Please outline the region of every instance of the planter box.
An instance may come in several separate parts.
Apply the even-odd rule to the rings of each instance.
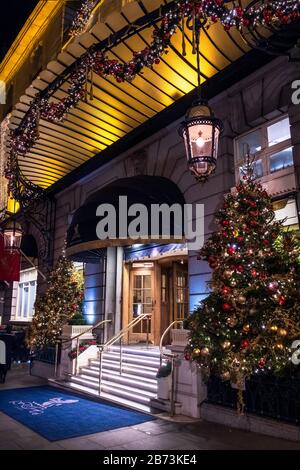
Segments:
[[[73,337],[83,333],[91,328],[91,325],[64,325],[62,332],[62,336],[64,337],[73,338]],[[90,331],[89,336],[92,337],[92,332],[91,333]]]
[[[171,385],[171,375],[167,376],[169,377],[162,377],[157,379],[158,386],[157,395],[158,399],[168,400],[170,399]]]
[[[172,345],[173,346],[179,346],[186,347],[188,343],[188,339],[190,331],[191,330],[179,329],[174,329],[171,331]]]

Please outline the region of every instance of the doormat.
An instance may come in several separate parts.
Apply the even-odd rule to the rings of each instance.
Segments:
[[[147,422],[156,418],[141,412],[126,409],[116,405],[93,401],[82,397],[78,395],[47,386],[42,387],[36,387],[13,389],[9,389],[0,391],[0,411],[1,411],[26,426],[50,441],[55,441],[92,434]]]

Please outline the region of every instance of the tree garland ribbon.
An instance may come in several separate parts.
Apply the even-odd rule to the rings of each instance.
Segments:
[[[229,8],[223,0],[181,0],[163,16],[159,26],[154,28],[152,35],[153,39],[151,45],[138,52],[134,52],[133,57],[126,64],[111,59],[102,51],[97,50],[92,46],[77,62],[75,69],[68,78],[70,85],[67,92],[67,96],[60,101],[49,101],[51,96],[43,97],[39,93],[34,99],[27,113],[18,128],[11,132],[11,149],[5,174],[9,181],[9,188],[15,198],[20,199],[20,191],[15,182],[16,178],[15,172],[18,155],[25,155],[35,143],[38,138],[39,119],[42,118],[54,123],[61,122],[67,114],[80,100],[87,99],[87,94],[85,89],[89,75],[93,73],[103,77],[111,76],[119,83],[126,81],[132,81],[143,69],[160,63],[161,56],[167,52],[172,38],[177,29],[187,19],[197,18],[201,21],[205,20],[208,26],[219,21],[227,32],[234,26],[239,30],[243,28],[250,29],[260,25],[267,26],[281,26],[300,18],[300,0],[288,0],[284,2],[277,0],[246,9],[239,7]],[[32,187],[27,195],[25,187],[25,195],[29,200],[32,195]],[[93,95],[91,83],[90,97]],[[183,55],[185,47],[183,42]]]

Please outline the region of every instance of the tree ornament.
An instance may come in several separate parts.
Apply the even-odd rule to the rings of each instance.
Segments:
[[[193,356],[197,356],[196,357],[200,355],[201,351],[200,348],[194,348],[193,351]]]
[[[247,300],[245,296],[243,295],[238,296],[238,300],[237,298],[238,303],[243,304],[245,304]]]
[[[227,251],[229,255],[234,255],[236,253],[236,249],[237,249],[235,245],[231,245],[233,246],[228,247]]]
[[[232,308],[232,306],[228,303],[223,303],[222,307],[224,311],[230,311]]]
[[[223,296],[224,294],[225,296],[229,294],[230,290],[227,286],[223,286],[222,289]]]
[[[227,340],[225,340],[222,344],[223,349],[226,349],[230,348],[231,344],[231,342]]]
[[[233,315],[233,316],[228,317],[226,321],[228,325],[232,328],[236,326],[238,322],[238,321],[237,317]]]
[[[247,340],[242,340],[241,345],[241,349],[248,349],[250,345],[250,342]]]
[[[261,368],[264,368],[266,364],[266,359],[264,358],[260,358],[258,362],[258,366]]]
[[[250,324],[247,324],[243,325],[243,332],[248,333],[250,330]]]
[[[268,289],[272,292],[278,291],[277,290],[279,286],[278,282],[274,281],[270,282],[268,285]]]
[[[286,302],[286,297],[282,295],[281,295],[278,300],[279,305],[283,306]]]
[[[271,325],[270,330],[273,332],[277,332],[278,328],[278,326],[276,325]]]
[[[228,371],[224,372],[221,376],[221,380],[225,381],[229,381],[230,379],[230,373],[231,372]]]
[[[209,355],[210,353],[210,352],[209,348],[205,347],[201,349],[201,356],[205,356],[204,357]]]
[[[278,335],[283,337],[287,335],[287,330],[283,328],[279,328],[277,331],[277,333]]]

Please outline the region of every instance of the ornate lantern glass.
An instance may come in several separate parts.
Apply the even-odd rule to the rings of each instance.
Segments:
[[[22,235],[22,231],[21,227],[19,223],[15,221],[9,221],[4,228],[4,233],[3,231],[4,239],[4,249],[11,252],[14,252],[19,250],[21,245]]]
[[[184,139],[188,164],[191,172],[197,179],[204,180],[214,172],[216,167],[218,152],[218,147],[219,137],[223,129],[222,121],[215,117],[210,107],[204,101],[197,101],[187,112],[185,120],[181,125],[179,132]]]

